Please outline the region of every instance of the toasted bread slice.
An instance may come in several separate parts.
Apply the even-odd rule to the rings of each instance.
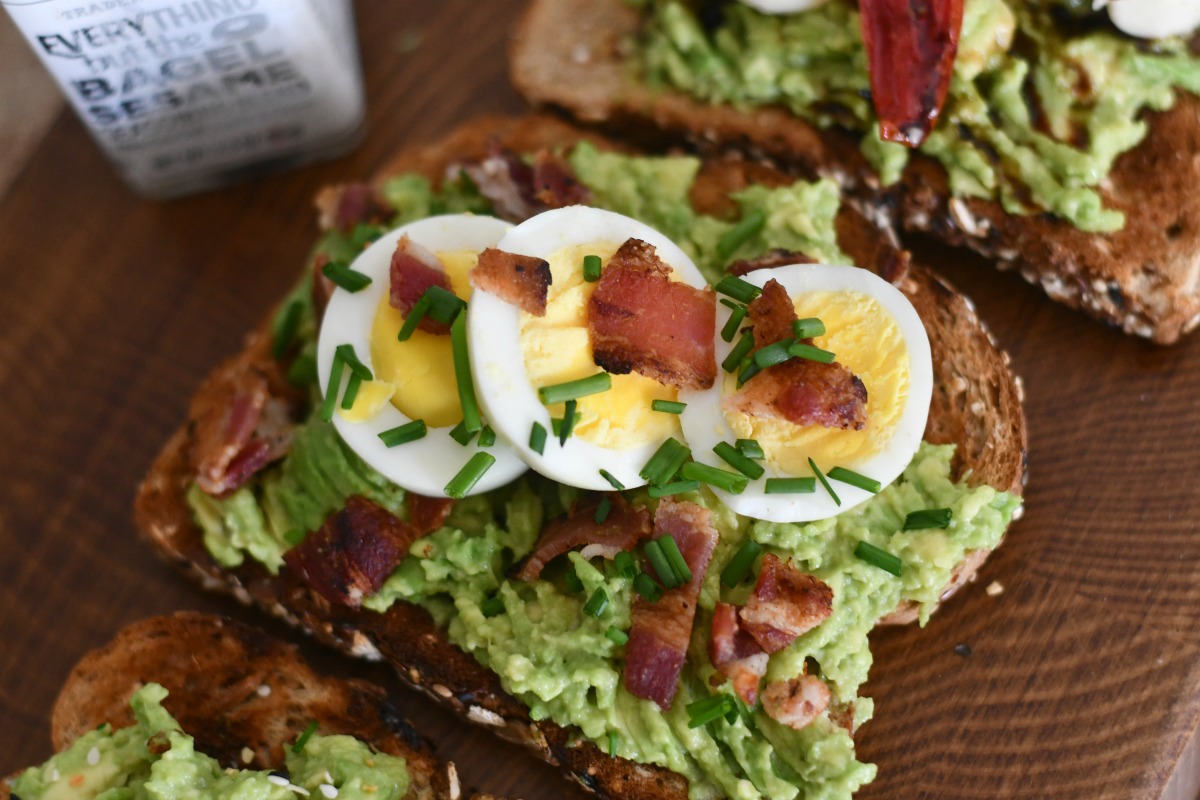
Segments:
[[[548,721],[533,721],[524,705],[503,691],[496,675],[448,641],[424,609],[400,601],[383,614],[332,606],[282,571],[278,578],[251,562],[232,570],[223,569],[209,556],[184,496],[195,475],[189,457],[192,433],[190,421],[173,435],[140,488],[136,503],[137,526],[161,554],[208,587],[225,591],[289,621],[353,656],[390,661],[401,679],[503,737],[523,743],[600,796],[630,798],[686,798],[687,780],[671,771],[611,757],[567,729]],[[936,385],[926,436],[930,442],[957,444],[954,472],[972,482],[1020,493],[1025,475],[1025,427],[1019,383],[1010,370],[1008,358],[993,344],[968,301],[922,267],[907,264],[907,257],[886,234],[853,208],[845,207],[838,219],[839,245],[857,261],[892,276],[916,306],[926,324],[933,352]],[[383,173],[418,172],[437,180],[453,162],[483,155],[491,137],[519,152],[571,146],[585,137],[602,148],[616,146],[551,118],[534,116],[518,119],[479,118],[430,148],[401,153]],[[730,191],[748,183],[791,182],[789,177],[774,169],[737,159],[709,162],[702,170],[692,196],[699,210],[717,211]],[[222,388],[248,370],[275,370],[268,323],[249,337],[245,350],[219,366],[200,389],[191,407],[194,419],[222,395]],[[969,578],[988,553],[973,551],[943,593],[947,596]],[[901,606],[885,622],[908,622],[916,617],[917,607]]]
[[[1167,345],[1200,323],[1200,196],[1194,189],[1200,182],[1200,98],[1184,93],[1170,111],[1149,114],[1150,133],[1140,145],[1119,158],[1101,192],[1105,205],[1126,212],[1127,226],[1112,234],[1087,233],[1051,215],[1014,216],[992,201],[950,197],[946,173],[937,161],[917,153],[897,186],[883,192],[853,137],[843,131],[819,129],[779,107],[744,109],[703,103],[677,91],[653,90],[637,81],[627,57],[641,23],[638,10],[621,0],[534,0],[517,27],[510,55],[513,84],[536,106],[563,109],[580,120],[645,140],[686,140],[706,149],[735,148],[755,156],[766,156],[787,167],[836,178],[845,189],[891,213],[906,230],[926,232],[951,244],[968,246],[1041,287],[1053,299],[1137,335]]]

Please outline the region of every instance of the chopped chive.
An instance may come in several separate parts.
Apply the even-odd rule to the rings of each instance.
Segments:
[[[325,397],[322,404],[320,415],[322,420],[328,422],[332,420],[333,415],[341,385],[341,378],[345,365],[339,354],[335,352],[331,368],[330,377]]]
[[[614,476],[606,470],[600,468],[599,473],[615,490],[620,491],[624,490],[625,486]]]
[[[611,625],[605,632],[605,636],[616,645],[623,645],[627,643],[629,638],[627,633]]]
[[[765,454],[759,442],[754,439],[737,439],[735,447],[748,458],[761,459],[765,458]]]
[[[945,528],[949,526],[953,517],[951,508],[938,508],[936,509],[928,509],[910,512],[906,517],[902,530],[915,530],[939,528]]]
[[[739,327],[745,318],[747,313],[747,307],[741,304],[733,303],[723,297],[721,302],[731,308],[732,312],[721,331],[721,337],[726,342],[731,342],[736,334]]]
[[[358,223],[351,234],[351,240],[357,247],[362,248],[378,239],[384,232],[380,226],[367,223]]]
[[[394,428],[382,432],[378,434],[385,447],[391,448],[424,438],[427,434],[427,426],[423,419],[416,419]]]
[[[742,454],[733,446],[725,442],[720,442],[712,448],[714,453],[732,467],[751,479],[757,479],[763,476],[765,469],[759,464]]]
[[[787,348],[794,343],[794,339],[784,339],[761,348],[754,353],[753,358],[754,363],[760,368],[765,368],[783,363],[793,358]]]
[[[684,445],[673,437],[668,437],[658,448],[638,474],[653,485],[660,485],[670,480],[690,455],[690,450]]]
[[[739,388],[760,372],[761,368],[751,359],[747,359],[745,365],[738,374],[737,383]]]
[[[766,213],[760,209],[756,209],[744,214],[741,220],[731,229],[722,236],[717,245],[718,255],[724,260],[728,260],[736,250],[764,228],[766,221]]]
[[[484,448],[492,447],[496,441],[496,433],[490,426],[485,425],[480,434],[478,445],[479,447]]]
[[[611,500],[606,496],[600,500],[593,517],[595,524],[603,524],[607,519],[611,510]]]
[[[646,572],[641,572],[634,578],[634,588],[640,596],[649,602],[653,603],[657,602],[662,598],[663,590]]]
[[[799,340],[820,336],[826,334],[826,329],[824,324],[819,318],[804,318],[793,322],[793,329],[795,338]]]
[[[422,295],[414,305],[405,320],[397,336],[397,340],[401,342],[409,340],[431,307],[431,302],[426,295]]]
[[[733,494],[740,494],[746,487],[748,481],[744,475],[714,467],[697,462],[689,462],[682,467],[681,474],[684,479],[698,480],[703,483],[718,487]]]
[[[650,563],[659,581],[667,589],[678,587],[682,582],[663,551],[662,546],[658,540],[650,540],[643,547],[643,551]]]
[[[596,282],[601,278],[602,261],[599,255],[586,255],[583,260],[583,275],[585,282]]]
[[[765,483],[764,493],[771,494],[813,493],[816,487],[816,479],[812,477],[794,477],[792,478],[768,478]]]
[[[372,279],[366,275],[337,262],[329,262],[322,269],[323,275],[339,287],[351,293],[356,293],[372,283]]]
[[[566,401],[565,406],[564,415],[559,428],[558,433],[560,445],[565,445],[566,440],[569,438],[577,421],[577,401],[573,399]]]
[[[467,306],[466,302],[452,292],[438,285],[430,285],[423,294],[421,299],[428,298],[429,304],[427,315],[431,318],[446,325],[451,325],[457,317]]]
[[[617,553],[614,559],[614,565],[620,575],[628,579],[634,578],[638,573],[638,567],[636,561],[631,553],[623,550]]]
[[[459,314],[451,326],[451,337],[454,367],[464,422],[468,431],[474,433],[480,431],[483,425],[475,393],[473,379],[470,369],[466,331],[466,314]]]
[[[316,721],[311,721],[305,729],[300,735],[292,747],[292,753],[297,754],[301,753],[309,740],[317,730],[318,725]]]
[[[450,431],[449,436],[455,441],[465,447],[469,444],[474,437],[474,433],[468,431],[464,421],[461,421]]]
[[[584,585],[572,567],[565,572],[563,576],[564,583],[569,591],[573,593],[580,593],[584,591]]]
[[[660,399],[652,400],[651,406],[652,410],[671,414],[681,414],[686,408],[686,403]]]
[[[301,352],[294,359],[288,369],[287,379],[290,384],[297,386],[307,386],[317,381],[317,365],[316,360],[310,352]]]
[[[283,539],[292,546],[300,545],[307,537],[307,532],[301,529],[290,529],[284,533]]]
[[[362,382],[362,378],[356,373],[352,371],[342,398],[341,407],[344,411],[352,409]]]
[[[855,549],[855,556],[864,561],[897,577],[902,575],[902,560],[897,556],[865,541],[859,541]]]
[[[727,275],[718,282],[714,288],[717,293],[726,295],[744,304],[749,303],[763,293],[761,289],[736,276]]]
[[[342,344],[337,347],[335,352],[351,370],[353,374],[358,376],[361,380],[369,380],[373,379],[373,373],[358,358],[352,345],[348,344]]]
[[[747,539],[741,545],[722,572],[721,577],[722,584],[731,588],[740,584],[751,571],[754,562],[764,549],[755,541]]]
[[[461,499],[469,492],[495,462],[495,455],[480,451],[475,453],[467,463],[446,486],[444,491],[447,496],[456,499]]]
[[[273,327],[273,339],[272,352],[273,358],[277,361],[281,360],[294,339],[300,323],[304,308],[303,302],[298,298],[293,298],[276,317]]]
[[[610,600],[603,588],[597,588],[585,604],[582,611],[587,615],[599,619],[608,606]]]
[[[742,362],[753,348],[754,342],[753,336],[751,332],[747,331],[743,333],[741,338],[722,362],[722,367],[725,372],[731,373],[738,369]]]
[[[816,477],[834,500],[836,505],[841,506],[840,499],[829,483],[822,471],[818,467],[813,459],[809,457],[808,462]]]
[[[690,492],[699,491],[701,484],[699,480],[681,480],[657,486],[650,486],[647,490],[649,497],[656,499]]]
[[[618,738],[616,732],[609,732],[608,736],[609,748],[609,757],[615,757]]]
[[[788,346],[788,352],[793,356],[809,360],[827,364],[832,363],[835,359],[835,354],[829,351],[810,345],[798,342]]]
[[[681,584],[687,583],[692,580],[692,573],[677,545],[673,537],[669,536],[663,536],[658,539],[662,551]]]
[[[543,455],[547,436],[547,429],[538,422],[534,422],[530,432],[529,447],[539,455]]]
[[[689,718],[689,728],[701,727],[726,715],[732,710],[736,713],[736,705],[730,695],[724,693],[689,704],[686,708]]]
[[[843,467],[837,466],[830,470],[827,474],[828,478],[860,488],[873,494],[881,491],[882,487],[880,482],[857,473]]]
[[[494,596],[487,599],[481,604],[480,609],[485,618],[491,618],[503,613],[506,609],[503,599],[498,596]]]
[[[539,397],[544,404],[549,405],[576,399],[610,390],[612,385],[612,376],[606,372],[601,372],[581,379],[543,387],[538,390]]]

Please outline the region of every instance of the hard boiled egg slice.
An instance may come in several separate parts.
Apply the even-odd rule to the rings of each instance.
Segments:
[[[826,0],[742,0],[746,5],[768,14],[789,14],[813,9],[825,4]]]
[[[1132,36],[1149,39],[1173,36],[1186,36],[1200,27],[1200,0],[1111,0],[1107,5],[1108,16],[1118,29]]]
[[[461,418],[449,335],[434,335],[417,330],[407,342],[396,341],[404,317],[388,303],[390,263],[399,240],[405,235],[440,257],[457,295],[469,300],[470,287],[466,277],[479,252],[499,241],[512,225],[490,217],[464,214],[428,218],[402,227],[381,237],[356,258],[350,267],[372,279],[369,285],[356,293],[337,288],[326,308],[318,341],[318,365],[322,394],[327,393],[335,350],[340,345],[351,344],[357,357],[371,370],[376,380],[363,383],[349,412],[338,408],[332,420],[343,441],[372,467],[403,488],[428,496],[444,496],[444,488],[480,449],[495,457],[495,462],[469,492],[476,495],[512,481],[526,470],[526,465],[500,437],[488,448],[479,448],[477,437],[464,447],[449,435]],[[427,421],[427,434],[423,438],[388,448],[378,435],[410,422],[416,417]],[[343,373],[343,387],[350,377]]]
[[[839,466],[888,485],[907,467],[922,440],[933,386],[931,355],[925,328],[913,307],[898,289],[869,271],[854,267],[809,264],[757,270],[742,279],[760,288],[772,279],[779,281],[792,300],[799,318],[820,318],[827,332],[813,341],[817,347],[833,352],[837,360],[862,380],[867,390],[867,423],[863,430],[844,430],[757,417],[731,410],[724,400],[737,392],[736,375],[722,373],[711,390],[680,392],[680,399],[688,404],[681,417],[685,436],[696,461],[731,470],[712,450],[720,442],[734,443],[739,439],[756,439],[764,452],[765,477],[751,481],[740,495],[716,489],[723,502],[741,515],[777,522],[802,522],[832,517],[867,500],[872,493],[845,483],[830,481],[840,500],[840,506],[818,481],[812,493],[767,494],[766,478],[814,476],[807,459],[812,458],[822,473]],[[739,339],[735,335],[733,343],[716,341],[717,362],[722,363]],[[717,327],[720,331],[733,312],[719,303]]]
[[[598,255],[604,264],[631,237],[654,245],[657,256],[674,269],[672,278],[701,289],[708,286],[691,260],[667,237],[636,220],[608,211],[578,205],[543,213],[513,228],[495,247],[506,251],[549,261],[552,275],[545,317],[534,316],[481,289],[474,292],[466,324],[479,400],[493,426],[537,472],[565,484],[596,491],[614,488],[602,470],[627,489],[645,483],[638,473],[666,438],[680,435],[678,416],[651,410],[654,399],[675,400],[679,390],[635,373],[612,376],[612,389],[578,399],[577,422],[565,444],[554,436],[552,418],[564,416],[564,403],[546,407],[539,398],[537,389],[601,373],[593,360],[587,320],[588,301],[597,284],[583,280],[584,256]],[[530,442],[535,424],[548,433],[541,453]]]

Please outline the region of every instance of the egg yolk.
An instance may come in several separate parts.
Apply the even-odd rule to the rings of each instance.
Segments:
[[[824,471],[837,465],[852,469],[858,463],[872,456],[886,444],[902,416],[910,385],[910,358],[904,338],[896,321],[875,298],[862,292],[810,292],[793,300],[798,318],[817,317],[825,324],[827,334],[813,339],[816,346],[834,353],[837,360],[861,379],[867,390],[867,423],[861,431],[845,430],[814,425],[798,425],[785,420],[758,418],[743,413],[727,411],[726,418],[737,437],[757,439],[768,461],[777,469],[788,474],[810,475],[808,459],[812,458]],[[726,375],[723,390],[726,396],[736,393],[736,375]]]
[[[541,318],[522,311],[520,315],[520,339],[526,371],[532,385],[539,388],[590,376],[600,371],[594,361],[588,326],[588,304],[596,285],[583,280],[582,266],[585,255],[598,255],[606,264],[621,244],[606,242],[570,246],[556,252],[548,258],[553,279],[548,292],[546,314]],[[629,449],[681,434],[677,416],[652,410],[651,404],[655,399],[676,400],[678,389],[634,373],[612,376],[612,389],[579,399],[573,435],[598,446],[610,449]],[[565,410],[563,403],[548,407],[552,416],[561,418]]]
[[[376,312],[370,335],[371,356],[376,379],[395,387],[389,400],[399,411],[411,419],[423,419],[430,428],[455,426],[463,418],[454,371],[451,343],[449,335],[435,335],[418,329],[406,342],[397,341],[397,335],[404,322],[404,314],[390,305],[389,296],[385,291]],[[472,290],[467,275],[476,263],[478,254],[473,252],[438,252],[455,295],[467,301]],[[360,402],[365,402],[360,389],[360,397],[356,399],[352,413],[357,411]]]

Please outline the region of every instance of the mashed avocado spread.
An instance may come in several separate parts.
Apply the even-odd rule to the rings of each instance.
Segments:
[[[213,758],[195,751],[193,738],[180,730],[178,723],[160,703],[169,694],[161,685],[150,683],[135,692],[130,701],[137,722],[128,728],[114,729],[106,724],[79,737],[71,746],[42,765],[25,770],[13,783],[12,793],[23,800],[265,800],[294,800],[305,795],[342,800],[397,800],[407,793],[409,778],[404,758],[374,752],[364,743],[346,735],[310,735],[297,753],[293,747],[285,747],[287,774],[245,769],[225,769]]]
[[[720,540],[700,596],[700,608],[678,694],[669,712],[627,693],[621,683],[623,651],[605,632],[630,627],[631,581],[602,559],[590,562],[575,552],[551,565],[536,582],[507,579],[508,568],[534,547],[544,522],[567,510],[579,492],[531,473],[502,489],[457,502],[445,526],[417,542],[378,594],[364,601],[367,608],[381,613],[399,600],[426,607],[452,642],[497,673],[505,689],[528,705],[533,717],[575,727],[607,753],[669,768],[689,778],[690,798],[846,798],[874,776],[874,766],[857,761],[850,732],[873,715],[872,700],[857,694],[872,664],[867,635],[876,622],[904,600],[916,601],[925,620],[966,551],[996,546],[1021,501],[1013,495],[951,479],[953,447],[925,444],[900,478],[863,505],[828,521],[781,525],[737,516],[705,489],[682,497],[712,509]],[[746,538],[820,578],[835,592],[833,616],[770,659],[767,679],[787,679],[804,671],[821,676],[833,693],[832,713],[798,731],[779,724],[759,709],[690,729],[686,705],[711,694],[710,681],[715,675],[707,653],[712,608],[718,600],[742,603],[753,587],[750,580],[733,590],[720,586],[720,573]],[[734,195],[740,214],[763,212],[764,225],[746,241],[728,238],[737,221],[696,214],[687,198],[700,164],[691,158],[642,158],[600,153],[585,143],[568,155],[575,173],[593,193],[593,203],[639,218],[675,239],[713,279],[729,260],[752,257],[774,247],[800,250],[831,263],[849,263],[836,244],[833,222],[838,206],[837,188],[827,181],[769,189],[753,187]],[[296,431],[290,455],[227,498],[217,500],[193,486],[187,497],[214,559],[233,567],[248,554],[274,572],[282,566],[282,554],[354,494],[364,494],[403,517],[403,490],[390,484],[344,445],[332,426],[313,415]],[[410,174],[389,182],[384,193],[397,211],[396,225],[435,212],[487,209],[466,180],[451,181],[436,193],[424,179]],[[903,558],[903,577],[896,578],[853,555],[858,542],[866,540]],[[951,507],[954,521],[947,529],[902,531],[905,515],[912,510]],[[611,601],[598,619],[582,613],[584,602],[600,587]],[[319,246],[330,253],[354,246],[345,235],[332,234]],[[655,502],[641,489],[625,493],[631,502],[650,506]]]
[[[1200,94],[1200,62],[1179,38],[1143,42],[1124,37],[1105,25],[1106,16],[1081,21],[1062,0],[966,0],[960,44],[948,96],[938,125],[920,149],[945,167],[953,195],[997,199],[1010,214],[1050,212],[1087,231],[1113,231],[1124,227],[1123,213],[1104,206],[1098,191],[1118,156],[1140,143],[1147,131],[1144,110],[1162,111],[1174,105],[1176,88]],[[721,22],[706,28],[692,4],[678,0],[647,0],[638,68],[653,86],[670,87],[709,102],[748,107],[778,104],[821,127],[838,126],[864,133],[860,148],[886,185],[898,180],[909,156],[907,148],[878,139],[857,12],[847,0],[833,0],[816,9],[790,15],[765,15],[737,1],[725,5]]]

